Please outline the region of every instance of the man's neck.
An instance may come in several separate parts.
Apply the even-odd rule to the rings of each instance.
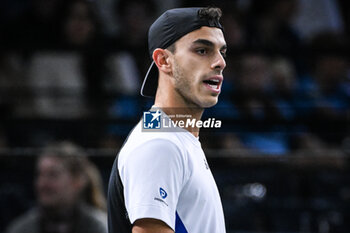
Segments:
[[[160,76],[159,79],[159,84],[155,98],[155,106],[160,108],[169,116],[176,116],[176,119],[171,120],[195,120],[195,122],[200,120],[204,111],[204,109],[192,103],[186,102],[188,101],[175,90],[173,85],[171,82],[172,77],[167,77],[169,76],[164,77]],[[195,127],[190,127],[184,128],[194,135],[195,137],[199,137],[199,129],[195,124]],[[181,119],[181,115],[186,116]]]
[[[174,121],[174,120],[179,121],[183,121],[185,122],[189,120],[192,121],[194,118],[195,122],[196,122],[200,120],[205,109],[178,105],[173,106],[169,105],[165,105],[164,103],[160,103],[159,101],[155,101],[155,102],[154,106],[157,107],[161,108],[163,112],[167,114]],[[199,135],[199,130],[200,130],[195,123],[195,127],[183,127],[197,138]]]

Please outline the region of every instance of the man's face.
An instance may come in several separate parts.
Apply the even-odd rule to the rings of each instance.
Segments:
[[[186,103],[188,107],[194,107],[205,108],[213,106],[217,103],[219,94],[220,94],[223,77],[222,72],[226,65],[224,58],[226,51],[226,43],[221,29],[212,27],[201,27],[201,28],[185,35],[175,43],[175,52],[172,56],[173,65],[172,69],[173,75],[173,83],[175,90],[180,98]]]

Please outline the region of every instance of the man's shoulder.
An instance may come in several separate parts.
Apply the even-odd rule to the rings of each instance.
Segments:
[[[178,133],[170,132],[156,132],[158,131],[153,132],[143,131],[142,129],[142,125],[140,122],[139,124],[135,126],[133,130],[130,133],[124,144],[122,149],[127,150],[128,150],[140,147],[140,146],[145,145],[152,141],[153,142],[157,141],[162,142],[174,144],[179,147],[182,147],[182,143],[179,137]]]
[[[38,220],[39,216],[38,211],[36,208],[30,210],[17,218],[12,222],[11,222],[6,231],[6,233],[28,233],[37,232],[38,228]]]
[[[173,158],[181,158],[182,161],[187,155],[186,149],[179,137],[175,133],[169,132],[142,132],[140,127],[135,127],[133,131],[132,131],[121,149],[118,154],[118,167],[133,159],[140,159],[140,156],[144,158],[148,161],[152,161],[153,155],[159,159],[160,154],[167,155],[168,159],[171,154]]]

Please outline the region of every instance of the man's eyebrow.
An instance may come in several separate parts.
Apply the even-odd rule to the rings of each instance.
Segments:
[[[214,47],[214,43],[208,40],[204,39],[197,39],[197,40],[192,43],[195,44],[200,44],[212,47]]]
[[[214,43],[208,40],[204,39],[198,39],[192,43],[195,44],[200,44],[205,45],[210,47],[214,47]],[[227,49],[227,45],[225,44],[220,48],[223,49]]]

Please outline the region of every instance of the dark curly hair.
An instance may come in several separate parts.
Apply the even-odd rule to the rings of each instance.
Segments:
[[[202,19],[212,20],[219,21],[222,15],[222,12],[220,8],[214,7],[207,7],[199,10],[198,13],[199,17]]]

